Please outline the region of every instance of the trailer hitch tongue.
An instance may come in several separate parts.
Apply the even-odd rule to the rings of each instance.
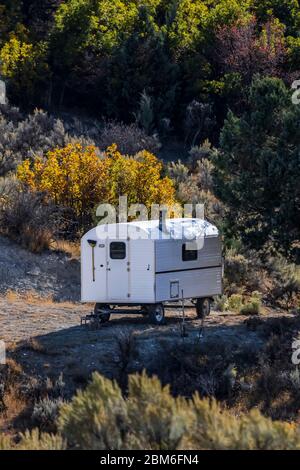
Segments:
[[[88,240],[88,244],[91,246],[92,250],[92,270],[93,282],[95,282],[95,261],[94,250],[97,244],[98,243],[94,240]]]

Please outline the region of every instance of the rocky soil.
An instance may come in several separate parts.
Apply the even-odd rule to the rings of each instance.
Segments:
[[[41,296],[49,296],[58,301],[68,300],[75,301],[80,301],[80,265],[79,260],[73,259],[65,253],[57,253],[53,251],[40,254],[34,254],[22,248],[18,245],[4,237],[0,236],[0,293],[4,295],[7,291],[12,290],[20,295],[30,291],[34,291]]]

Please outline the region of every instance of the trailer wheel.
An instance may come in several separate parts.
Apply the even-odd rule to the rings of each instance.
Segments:
[[[150,305],[148,308],[149,314],[150,322],[156,325],[161,325],[165,323],[165,313],[163,304],[159,303],[158,304]]]
[[[94,309],[94,313],[99,319],[100,323],[105,323],[109,321],[110,317],[110,313],[103,313],[100,311],[105,310],[110,310],[110,306],[106,304],[96,303]]]
[[[209,298],[198,298],[196,302],[196,308],[197,316],[202,319],[206,317],[210,314],[211,306],[211,302]]]
[[[141,313],[143,317],[148,317],[149,315],[149,308],[146,306],[142,306],[141,309]]]

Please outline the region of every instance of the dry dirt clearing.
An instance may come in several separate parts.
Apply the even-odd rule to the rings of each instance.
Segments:
[[[77,302],[80,298],[80,263],[78,258],[74,258],[65,252],[47,251],[41,254],[36,254],[32,253],[5,237],[0,236],[0,293],[4,296],[9,290],[20,295],[25,295],[29,292],[34,292],[40,296],[50,296],[57,301],[68,301]]]
[[[173,355],[182,353],[185,347],[194,348],[205,347],[205,350],[217,355],[224,350],[235,356],[241,351],[257,355],[264,344],[263,328],[252,328],[252,323],[258,321],[260,326],[274,318],[280,318],[284,314],[272,312],[262,319],[248,318],[240,315],[213,312],[207,320],[203,336],[199,337],[201,322],[196,318],[194,309],[187,309],[186,328],[187,336],[182,339],[180,325],[180,310],[168,310],[166,325],[158,327],[150,324],[147,318],[140,315],[121,316],[113,315],[111,321],[96,330],[80,325],[80,317],[91,312],[92,306],[69,303],[40,302],[36,300],[7,299],[3,297],[0,301],[0,339],[5,341],[8,351],[8,356],[14,358],[22,367],[23,371],[31,377],[49,377],[55,379],[62,373],[71,395],[80,383],[84,384],[95,369],[111,378],[115,378],[122,381],[125,375],[134,371],[142,371],[145,367],[149,372],[161,374],[162,367],[171,368]]]

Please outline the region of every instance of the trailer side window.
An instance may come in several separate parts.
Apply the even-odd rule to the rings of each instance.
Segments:
[[[121,260],[126,258],[126,244],[123,242],[111,242],[110,245],[110,258],[113,259],[117,259]]]
[[[187,248],[186,244],[183,244],[182,247],[182,260],[185,261],[193,261],[197,260],[198,256],[198,250],[188,249]]]

